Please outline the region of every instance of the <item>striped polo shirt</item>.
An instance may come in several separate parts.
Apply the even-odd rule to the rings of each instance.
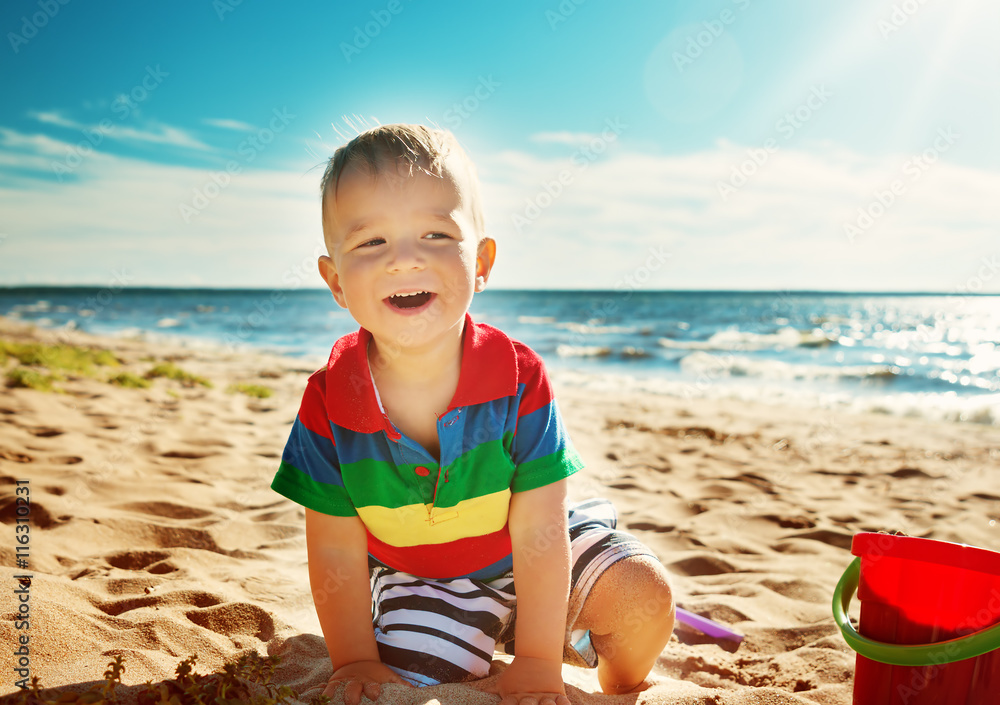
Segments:
[[[307,508],[333,516],[359,516],[367,529],[369,555],[384,566],[425,578],[494,578],[512,568],[511,544],[507,521],[511,493],[535,489],[574,474],[583,464],[567,436],[540,356],[490,325],[476,324],[466,315],[460,376],[452,402],[437,423],[441,462],[395,427],[382,410],[368,364],[367,347],[372,335],[363,328],[336,341],[327,366],[310,376],[304,396],[271,488]]]

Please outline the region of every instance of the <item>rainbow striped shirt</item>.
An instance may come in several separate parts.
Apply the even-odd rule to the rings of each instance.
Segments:
[[[423,578],[469,577],[487,579],[501,575],[513,566],[507,518],[511,493],[534,489],[570,476],[583,466],[566,433],[540,356],[492,326],[474,323],[466,314],[462,364],[457,390],[447,411],[437,420],[441,463],[417,443],[399,432],[383,412],[369,370],[366,351],[371,334],[363,328],[336,341],[326,368],[311,375],[272,487],[275,491],[312,510],[338,516],[359,516],[367,529],[369,555],[383,565]]]

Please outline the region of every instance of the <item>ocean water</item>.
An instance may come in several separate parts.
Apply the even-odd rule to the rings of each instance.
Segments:
[[[535,349],[559,378],[575,384],[647,391],[688,397],[741,398],[828,408],[835,407],[1000,426],[1000,296],[773,292],[489,291],[476,295],[471,312],[476,321],[489,322]],[[325,290],[256,290],[23,287],[0,289],[0,314],[54,329],[65,326],[99,334],[177,340],[190,344],[255,349],[316,360],[325,358],[334,339],[358,327]]]

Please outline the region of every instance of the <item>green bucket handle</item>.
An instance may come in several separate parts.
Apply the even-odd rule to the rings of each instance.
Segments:
[[[887,664],[903,666],[926,666],[946,664],[980,656],[1000,648],[1000,623],[962,637],[935,643],[915,645],[899,645],[872,640],[862,635],[853,627],[847,614],[851,599],[859,584],[861,559],[856,557],[846,570],[835,589],[832,606],[834,618],[845,640],[851,648],[859,654],[875,661]]]

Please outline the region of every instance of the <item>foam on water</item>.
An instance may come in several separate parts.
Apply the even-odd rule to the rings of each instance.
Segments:
[[[742,398],[957,420],[994,423],[1000,383],[1000,296],[890,295],[770,292],[490,291],[475,295],[472,318],[495,325],[540,353],[551,370],[639,380],[634,384],[666,393]],[[0,288],[0,314],[50,328],[72,327],[101,335],[121,335],[232,351],[248,349],[322,360],[335,339],[358,328],[347,311],[337,307],[326,290],[101,289],[80,287]]]

